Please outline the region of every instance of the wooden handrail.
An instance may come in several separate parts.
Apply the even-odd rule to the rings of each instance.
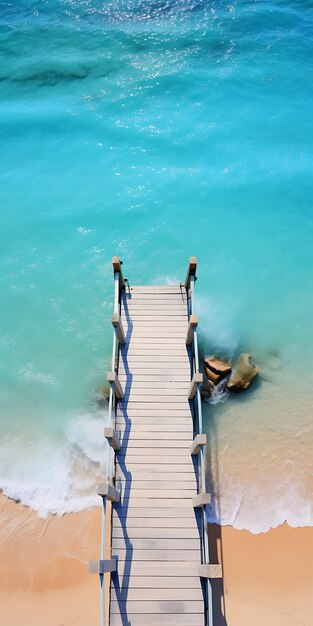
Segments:
[[[199,493],[193,500],[193,507],[201,509],[202,525],[202,566],[210,565],[209,543],[208,536],[208,526],[204,509],[211,502],[211,498],[210,494],[206,492],[205,467],[205,459],[206,437],[204,441],[203,431],[201,392],[200,387],[201,385],[200,376],[191,381],[195,382],[196,392],[193,400],[195,409],[196,420],[195,425],[197,425],[194,443],[198,440],[200,445],[196,446],[199,458],[200,469],[199,476]],[[196,276],[197,261],[196,257],[191,257],[187,273],[185,286],[188,291],[189,301],[189,322],[199,322],[194,313],[194,291]],[[191,372],[194,378],[199,372],[199,360],[198,337],[197,329],[198,323],[195,324],[189,323],[186,344],[191,346],[193,367]],[[213,626],[213,616],[212,593],[211,581],[209,577],[205,577],[207,614],[205,622],[206,626]],[[192,384],[190,391],[194,391]]]

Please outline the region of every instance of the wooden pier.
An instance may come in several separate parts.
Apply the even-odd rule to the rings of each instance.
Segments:
[[[202,414],[197,332],[198,319],[194,313],[194,289],[197,261],[191,256],[185,282],[177,285],[133,285],[124,280],[119,257],[113,257],[115,287],[114,312],[112,319],[114,329],[112,371],[107,374],[110,385],[109,426],[105,428],[105,435],[110,445],[108,472],[106,479],[97,489],[103,500],[103,535],[100,561],[90,562],[90,570],[100,574],[101,592],[101,617],[103,626],[213,626],[211,579],[221,576],[221,566],[210,563],[208,533],[204,508],[211,502],[205,486],[205,454],[206,436],[202,431]],[[111,537],[110,558],[104,542],[108,529]],[[106,500],[113,503],[106,516]]]

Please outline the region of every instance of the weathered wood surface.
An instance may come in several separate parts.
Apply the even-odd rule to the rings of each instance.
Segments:
[[[190,357],[186,345],[186,335],[188,327],[187,298],[185,287],[180,285],[138,286],[122,291],[121,321],[126,342],[120,345],[118,375],[124,394],[116,409],[116,430],[121,432],[121,448],[116,455],[116,480],[121,490],[121,502],[113,506],[112,523],[112,556],[118,557],[118,571],[111,581],[110,626],[204,626],[204,601],[198,567],[201,562],[201,527],[199,513],[193,509],[193,499],[198,493],[198,459],[190,456],[190,447],[194,439],[192,414],[188,399],[191,377]]]

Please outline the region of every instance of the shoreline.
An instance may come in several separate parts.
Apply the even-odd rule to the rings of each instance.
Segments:
[[[70,626],[79,625],[98,626],[100,622],[100,596],[97,576],[88,575],[86,562],[90,559],[98,557],[101,537],[101,506],[78,513],[41,519],[33,512],[1,495],[0,500],[0,520],[2,555],[0,570],[0,597],[4,626],[24,626],[27,614],[33,626]],[[292,528],[285,524],[277,528],[257,535],[228,526],[210,525],[210,535],[218,553],[223,555],[223,584],[214,582],[216,595],[221,605],[225,605],[226,619],[221,613],[215,626],[265,626],[310,626],[313,622],[313,599],[311,591],[313,584],[313,531],[312,527]]]

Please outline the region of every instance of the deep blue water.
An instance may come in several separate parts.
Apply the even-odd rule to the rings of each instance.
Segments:
[[[240,2],[64,2],[12,2],[0,2],[0,175],[1,341],[0,360],[2,457],[0,483],[6,493],[35,507],[41,513],[81,508],[93,503],[94,463],[101,468],[103,415],[92,399],[102,386],[111,348],[110,312],[112,308],[111,255],[121,255],[130,283],[183,280],[189,255],[197,254],[199,263],[197,289],[203,348],[232,356],[244,349],[252,352],[265,377],[248,400],[229,401],[208,409],[207,428],[217,442],[220,474],[215,483],[223,504],[219,521],[259,531],[288,519],[293,525],[311,523],[311,468],[308,451],[313,441],[310,419],[313,336],[312,330],[313,138],[312,112],[313,2],[268,1]],[[261,501],[276,471],[277,491],[262,523],[258,523]],[[52,503],[45,492],[44,481],[59,476],[60,489]],[[289,496],[274,507],[283,486]],[[294,492],[301,512],[298,517],[290,504],[295,502]],[[254,482],[246,485],[243,477],[248,474]],[[234,444],[246,440],[244,451]],[[264,464],[257,456],[266,449]],[[230,493],[242,493],[234,503]]]

